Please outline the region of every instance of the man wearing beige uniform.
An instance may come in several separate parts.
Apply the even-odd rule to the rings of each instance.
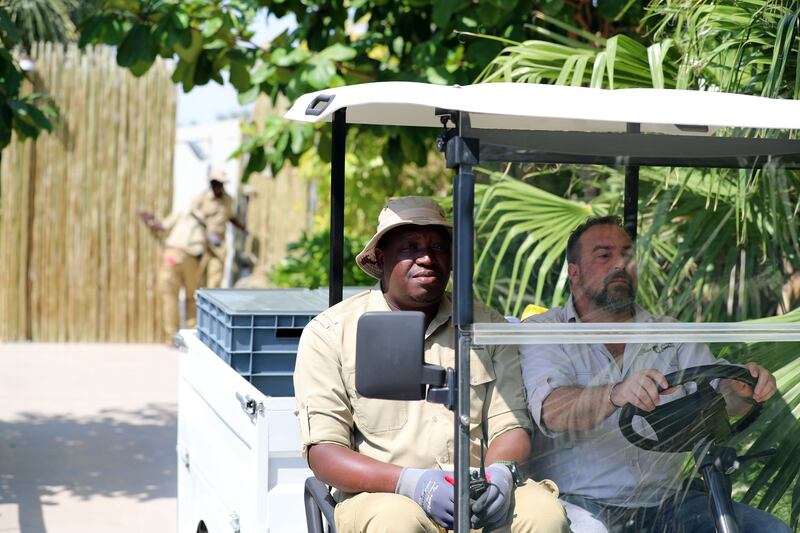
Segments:
[[[172,346],[172,339],[179,329],[179,292],[182,287],[185,293],[186,313],[186,328],[194,328],[196,315],[194,293],[197,287],[200,274],[200,260],[206,248],[206,239],[205,220],[201,214],[194,211],[187,214],[175,212],[161,222],[157,221],[151,212],[141,212],[140,215],[144,223],[151,229],[158,232],[167,232],[162,260],[157,277],[157,289],[161,300],[165,340],[168,345]]]
[[[209,189],[194,198],[191,204],[191,211],[202,214],[206,221],[207,248],[202,260],[201,273],[205,272],[206,277],[204,286],[211,288],[217,288],[221,286],[227,249],[225,239],[227,224],[229,222],[242,231],[246,231],[244,224],[233,216],[233,200],[224,189],[224,185],[227,181],[227,176],[222,170],[214,169],[208,174]]]
[[[335,520],[338,533],[371,532],[439,532],[453,527],[454,491],[449,477],[453,456],[453,413],[444,406],[423,401],[392,401],[364,398],[355,390],[355,353],[356,325],[360,316],[369,311],[416,310],[426,314],[425,362],[454,368],[454,331],[451,301],[445,291],[451,269],[451,226],[445,219],[443,210],[432,200],[420,197],[407,197],[390,201],[380,214],[377,232],[356,259],[366,273],[380,280],[380,287],[351,297],[320,314],[305,329],[300,340],[294,377],[303,453],[317,478],[335,488],[336,501]],[[478,465],[481,438],[488,439],[486,458],[489,489],[472,504],[474,526],[486,526],[492,530],[568,532],[566,516],[553,483],[517,479],[514,463],[528,460],[531,424],[527,415],[517,351],[514,346],[474,347],[471,353],[471,451],[473,467]],[[474,312],[476,322],[501,321],[499,313],[477,303]]]

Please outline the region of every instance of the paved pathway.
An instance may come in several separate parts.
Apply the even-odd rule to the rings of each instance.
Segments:
[[[176,532],[176,459],[175,450],[178,352],[157,345],[87,344],[0,344],[0,533],[79,533]]]

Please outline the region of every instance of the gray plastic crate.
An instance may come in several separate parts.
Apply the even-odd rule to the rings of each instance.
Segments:
[[[303,329],[317,314],[328,307],[328,289],[201,289],[196,292],[198,338],[236,371],[247,379],[263,393],[270,396],[294,396],[292,378],[299,339]],[[362,288],[349,287],[344,290],[345,298],[366,290]]]

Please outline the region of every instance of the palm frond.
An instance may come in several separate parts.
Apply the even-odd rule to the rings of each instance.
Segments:
[[[547,283],[555,266],[562,263],[567,238],[572,229],[589,216],[603,211],[602,203],[590,204],[564,199],[530,184],[496,173],[489,173],[494,183],[476,187],[477,204],[476,227],[480,252],[475,268],[476,279],[485,279],[483,297],[486,302],[495,302],[496,294],[495,290],[502,275],[506,292],[500,305],[506,314],[518,315],[525,303],[548,303],[560,299],[558,287],[563,291],[564,283],[558,283],[558,278],[552,280],[546,295]],[[530,293],[529,286],[534,270],[537,272],[535,289]]]
[[[20,30],[22,46],[29,50],[32,44],[37,41],[44,41],[65,43],[75,38],[75,26],[70,18],[70,13],[79,7],[79,0],[1,0],[0,4],[6,9],[15,25]]]

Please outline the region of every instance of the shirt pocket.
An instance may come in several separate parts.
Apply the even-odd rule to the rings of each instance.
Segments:
[[[409,402],[366,398],[357,393],[355,386],[355,371],[344,373],[349,398],[353,407],[353,411],[356,428],[364,434],[381,434],[400,430],[406,425],[408,418],[408,406]]]

